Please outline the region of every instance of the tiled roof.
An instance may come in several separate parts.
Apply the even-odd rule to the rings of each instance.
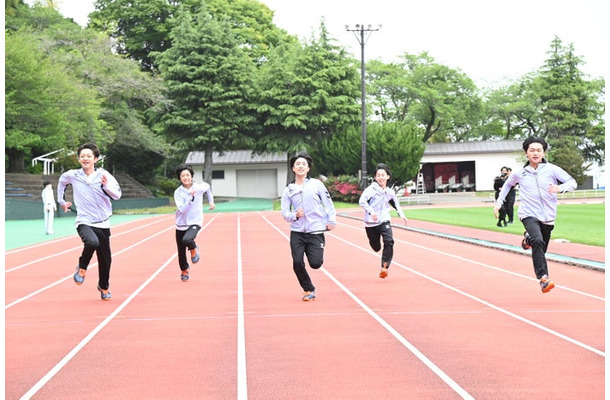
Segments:
[[[241,150],[237,151],[227,151],[222,153],[214,152],[212,157],[214,165],[249,164],[262,164],[283,162],[288,163],[288,158],[287,153],[273,153],[253,154],[253,152],[249,150]],[[189,152],[186,162],[187,165],[204,165],[205,153],[202,151],[195,151],[193,152]]]
[[[424,152],[424,156],[429,155],[455,154],[476,153],[511,153],[522,150],[522,140],[502,140],[498,141],[480,141],[452,143],[428,143]]]

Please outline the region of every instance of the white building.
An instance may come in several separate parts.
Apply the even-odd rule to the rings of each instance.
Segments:
[[[213,163],[212,172],[212,189],[215,196],[257,198],[280,198],[286,184],[288,169],[288,153],[256,154],[248,150],[239,150],[241,151],[214,152],[212,158]],[[195,174],[194,181],[203,183],[203,172],[205,157],[204,152],[197,151],[189,153],[185,164],[192,167]]]

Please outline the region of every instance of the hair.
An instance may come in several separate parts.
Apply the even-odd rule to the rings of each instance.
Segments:
[[[289,161],[290,167],[292,168],[298,158],[304,158],[308,163],[308,167],[312,169],[313,164],[313,160],[312,157],[305,152],[303,151],[302,151],[297,154],[291,157]]]
[[[192,177],[194,176],[194,172],[192,168],[189,166],[185,165],[181,165],[177,167],[175,171],[177,179],[180,180],[180,176],[183,171],[186,170],[191,174],[191,178]]]
[[[82,150],[86,149],[90,149],[93,153],[95,157],[95,158],[99,158],[100,154],[100,151],[96,144],[90,142],[82,145],[78,148],[78,155],[80,156]]]
[[[548,144],[543,138],[539,137],[528,137],[523,143],[523,149],[526,153],[527,152],[529,147],[532,143],[538,143],[542,145],[545,153],[548,148]]]
[[[375,171],[374,170],[375,174],[376,174],[378,170],[382,169],[383,170],[387,173],[388,176],[391,176],[391,172],[389,167],[388,165],[383,163],[378,163],[380,164],[377,164]]]
[[[501,171],[504,170],[510,171],[512,170],[508,167],[506,166],[502,166],[504,167],[501,167]]]
[[[46,179],[43,183],[43,188],[46,187],[46,186],[51,184],[51,182],[47,180]]]

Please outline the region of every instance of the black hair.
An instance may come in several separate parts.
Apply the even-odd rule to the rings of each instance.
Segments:
[[[306,152],[302,151],[297,154],[291,157],[289,161],[290,167],[292,168],[298,158],[304,158],[308,163],[308,167],[312,169],[313,164],[313,160],[311,156],[309,156]]]
[[[378,163],[375,170],[375,174],[376,174],[378,170],[382,169],[383,170],[387,173],[388,176],[391,176],[391,172],[389,167],[388,165],[383,163]]]
[[[543,138],[539,137],[528,137],[523,143],[523,149],[526,153],[527,152],[529,147],[532,143],[538,143],[542,145],[545,153],[548,148],[548,144]]]
[[[192,168],[189,166],[185,165],[181,165],[176,168],[175,172],[178,180],[180,180],[180,176],[183,171],[186,170],[191,174],[191,178],[192,177],[194,176],[194,172]]]
[[[50,184],[51,184],[51,182],[47,180],[46,179],[43,183],[43,188]]]
[[[93,153],[95,157],[95,158],[99,158],[100,155],[100,151],[96,144],[90,142],[82,145],[78,148],[78,150],[77,154],[80,156],[81,151],[84,149],[90,149]]]

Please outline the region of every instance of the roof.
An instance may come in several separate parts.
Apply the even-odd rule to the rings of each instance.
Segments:
[[[239,151],[213,152],[212,158],[214,165],[231,165],[281,163],[288,163],[288,157],[287,153],[268,153],[256,154],[249,150],[237,150]],[[185,164],[190,165],[203,165],[205,160],[205,153],[202,151],[193,151],[188,154]]]
[[[428,143],[424,152],[424,156],[436,155],[453,154],[482,153],[513,153],[522,149],[523,140],[502,140],[498,141],[480,141],[452,143]]]

